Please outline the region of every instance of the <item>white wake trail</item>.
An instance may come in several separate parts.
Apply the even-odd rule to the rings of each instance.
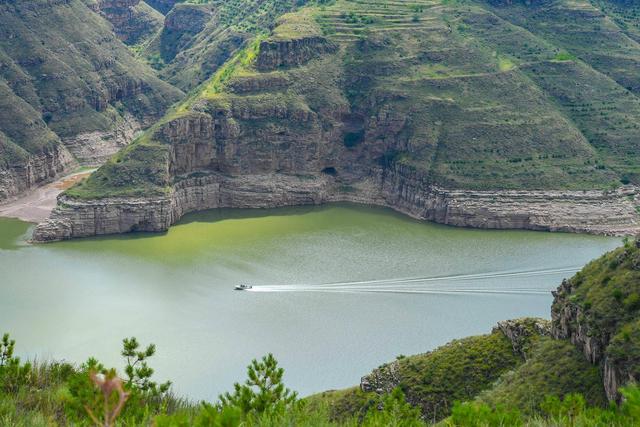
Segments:
[[[517,294],[548,295],[552,290],[528,287],[509,288],[505,287],[474,287],[471,282],[494,279],[511,278],[523,278],[566,273],[575,273],[580,267],[566,267],[564,268],[518,271],[504,271],[448,276],[422,277],[415,277],[359,281],[338,282],[315,284],[300,284],[255,286],[249,291],[256,292],[319,292],[342,293],[395,293],[428,294]]]

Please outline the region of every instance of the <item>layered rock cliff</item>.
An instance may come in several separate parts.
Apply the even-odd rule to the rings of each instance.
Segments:
[[[640,231],[633,206],[624,192],[555,192],[550,195],[544,192],[482,192],[454,191],[433,187],[418,187],[404,176],[390,171],[377,175],[354,184],[345,184],[329,174],[310,175],[258,174],[237,176],[217,174],[182,179],[171,188],[166,196],[147,198],[108,198],[93,200],[79,200],[62,195],[50,219],[36,227],[32,240],[40,242],[135,231],[165,231],[185,214],[194,211],[218,208],[265,208],[334,202],[350,202],[386,206],[415,218],[449,225],[490,229],[521,229],[586,233],[612,235],[629,235]],[[203,158],[194,156],[192,164]],[[199,155],[206,156],[206,152],[199,151]],[[197,148],[186,149],[195,153]],[[612,215],[616,211],[620,216]]]
[[[579,348],[588,362],[600,367],[607,397],[611,400],[619,400],[619,388],[630,382],[637,382],[640,378],[640,336],[639,332],[640,306],[640,242],[627,243],[624,247],[610,253],[586,266],[585,269],[572,278],[563,282],[554,295],[552,310],[552,335],[559,339],[568,339]]]
[[[519,67],[503,65],[483,50],[473,51],[476,61],[470,63],[467,39],[449,36],[448,18],[457,13],[467,13],[469,22],[484,22],[489,11],[433,8],[430,20],[386,23],[377,18],[311,9],[284,16],[269,38],[249,43],[222,67],[192,96],[128,149],[113,158],[88,181],[64,194],[51,220],[37,228],[33,238],[40,241],[139,230],[165,230],[188,211],[218,207],[259,207],[349,201],[387,206],[417,218],[458,226],[501,229],[513,228],[623,235],[640,231],[634,173],[616,170],[621,163],[603,164],[603,157],[619,159],[632,148],[633,129],[619,126],[594,142],[592,122],[611,120],[609,110],[640,118],[640,102],[629,93],[607,103],[607,110],[575,109],[575,105],[599,103],[604,94],[622,90],[611,80],[578,63],[550,60],[542,46],[541,57]],[[325,29],[332,22],[350,28],[353,20],[373,26],[358,41]],[[539,69],[556,79],[573,79],[575,88],[597,84],[597,90],[563,93],[540,74]],[[502,26],[494,15],[490,29]],[[570,109],[576,115],[573,121],[566,119]]]
[[[333,53],[337,51],[338,47],[337,45],[320,36],[313,36],[309,37],[303,37],[286,40],[268,40],[261,42],[259,53],[256,63],[256,67],[261,70],[273,70],[282,67],[300,66],[306,63],[310,60],[326,53]]]
[[[40,153],[27,156],[24,160],[10,163],[0,167],[0,200],[8,200],[53,179],[57,176],[66,172],[77,165],[76,161],[63,145],[56,145]],[[2,146],[2,137],[0,133],[0,146]]]

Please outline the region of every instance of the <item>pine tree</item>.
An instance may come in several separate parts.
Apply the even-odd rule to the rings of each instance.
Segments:
[[[226,393],[220,397],[222,407],[234,406],[240,409],[244,414],[274,412],[283,411],[297,402],[297,393],[293,392],[284,386],[282,380],[284,373],[284,369],[278,366],[278,362],[270,352],[259,361],[254,359],[248,367],[248,378],[243,385],[238,383],[234,384],[234,394]]]

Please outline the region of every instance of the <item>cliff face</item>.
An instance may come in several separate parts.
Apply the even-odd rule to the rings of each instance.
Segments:
[[[305,64],[310,60],[326,53],[334,53],[338,49],[337,45],[329,41],[323,37],[315,36],[317,37],[307,37],[297,38],[290,40],[269,40],[261,42],[259,53],[256,63],[257,68],[261,70],[271,70],[283,67],[299,66]]]
[[[181,4],[175,6],[167,15],[164,21],[164,25],[160,37],[160,54],[163,60],[168,63],[173,60],[178,53],[184,50],[192,43],[195,36],[202,32],[208,24],[213,29],[218,23],[218,14],[213,6],[206,4],[201,5],[195,4]]]
[[[490,229],[521,229],[619,235],[631,234],[640,230],[635,220],[634,210],[624,193],[591,192],[586,198],[582,192],[554,192],[549,199],[549,193],[452,191],[430,186],[419,187],[405,176],[393,171],[378,171],[379,175],[348,185],[326,173],[311,175],[288,175],[284,173],[269,173],[234,176],[218,173],[200,177],[180,179],[165,196],[156,198],[108,198],[84,201],[62,196],[50,219],[36,227],[32,240],[41,242],[134,231],[165,231],[185,214],[194,211],[217,208],[265,208],[334,202],[351,202],[386,206],[416,218],[449,225]],[[209,166],[211,157],[210,145],[203,150],[194,145],[188,145],[177,150],[173,167],[186,169],[206,162]],[[236,165],[227,165],[222,168],[227,172],[244,167],[242,162]],[[612,211],[619,211],[623,218],[609,216]],[[258,165],[263,165],[273,160],[268,159],[259,159]],[[599,204],[602,210],[594,212],[590,207]]]
[[[637,281],[640,276],[640,243],[636,241],[606,255],[602,258],[591,263],[581,272],[569,280],[565,280],[554,294],[554,301],[552,307],[552,332],[554,337],[561,339],[568,339],[579,348],[589,362],[600,367],[607,397],[611,400],[619,400],[618,389],[628,383],[640,380],[640,336],[639,332],[640,306],[640,288]]]
[[[147,39],[161,28],[163,20],[162,14],[155,10],[142,0],[97,0],[97,9],[113,26],[116,34],[120,40],[127,44],[137,44]]]
[[[640,102],[628,93],[603,104],[603,96],[620,90],[613,81],[582,64],[549,59],[557,55],[540,44],[541,54],[521,67],[497,61],[483,50],[471,51],[465,34],[453,34],[447,24],[453,15],[464,14],[464,20],[486,31],[510,31],[495,14],[451,7],[430,9],[430,20],[416,20],[403,9],[393,10],[400,17],[386,23],[376,10],[374,15],[343,14],[339,10],[309,9],[283,16],[269,38],[248,44],[213,75],[203,87],[131,147],[111,160],[85,183],[67,192],[53,216],[57,223],[66,221],[69,232],[56,232],[56,223],[44,224],[35,233],[34,240],[46,240],[143,229],[164,230],[186,212],[213,207],[265,207],[291,204],[351,201],[387,206],[417,218],[453,225],[483,228],[513,228],[620,235],[640,232],[635,175],[600,162],[635,150],[633,130],[617,126],[592,145],[596,122],[610,129],[618,112],[640,118]],[[171,21],[176,29],[186,28],[194,18],[189,14]],[[606,114],[594,107],[593,112],[575,105],[607,105]],[[354,26],[369,25],[361,37],[352,38],[362,33],[348,33]],[[628,184],[616,190],[597,190],[614,186],[621,181]],[[152,213],[162,199],[162,213]],[[127,219],[120,222],[111,219],[123,214]],[[586,90],[562,93],[576,87]]]
[[[7,200],[51,180],[57,176],[68,171],[71,168],[77,165],[76,161],[63,145],[56,145],[41,153],[29,156],[23,162],[15,162],[10,165],[0,166],[0,200]]]

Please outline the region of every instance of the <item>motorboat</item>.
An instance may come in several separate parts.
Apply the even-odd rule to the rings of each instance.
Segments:
[[[252,289],[252,287],[251,285],[247,285],[241,284],[242,285],[238,285],[233,289],[240,291],[242,291]]]

